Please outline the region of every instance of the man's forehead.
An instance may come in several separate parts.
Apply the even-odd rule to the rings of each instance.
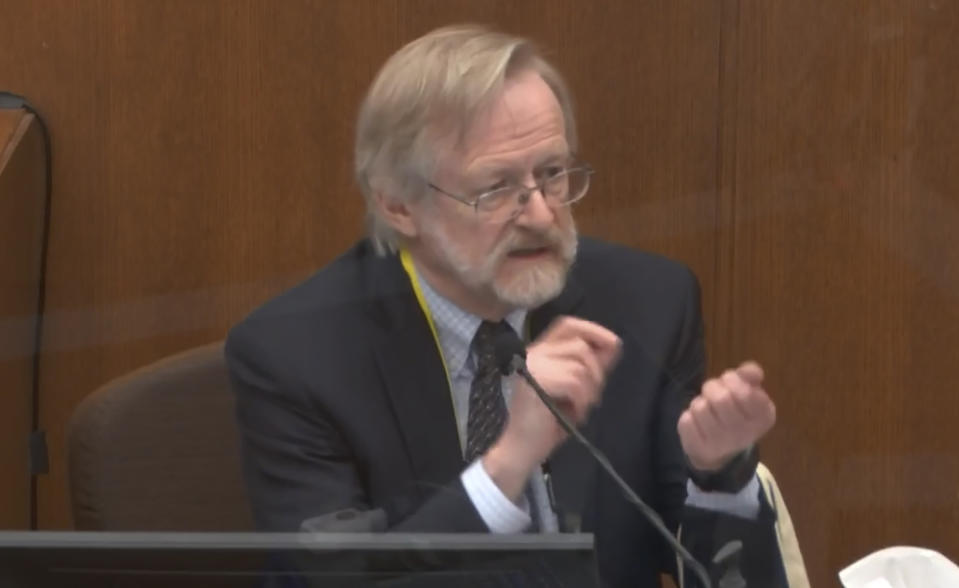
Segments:
[[[538,160],[565,156],[569,150],[563,113],[557,101],[538,96],[512,94],[476,116],[466,129],[457,145],[459,155],[469,167],[494,168],[515,167],[518,158]]]
[[[569,156],[568,143],[562,135],[555,139],[541,143],[534,149],[528,150],[522,154],[523,158],[495,155],[478,154],[473,158],[466,162],[468,171],[479,175],[494,174],[498,172],[508,172],[527,165],[538,165],[561,162]]]

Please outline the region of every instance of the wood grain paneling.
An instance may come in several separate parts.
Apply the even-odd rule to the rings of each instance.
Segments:
[[[537,39],[566,74],[577,98],[584,157],[598,169],[594,190],[576,211],[584,232],[666,253],[689,263],[703,280],[709,345],[717,368],[754,356],[765,363],[781,421],[763,448],[793,511],[814,586],[835,585],[835,571],[867,552],[895,542],[927,545],[959,560],[955,528],[959,520],[959,445],[950,369],[959,346],[959,261],[952,230],[957,224],[959,129],[954,64],[959,62],[959,8],[944,1],[763,2],[756,0],[634,2],[377,0],[330,2],[246,0],[121,0],[0,2],[0,88],[27,94],[48,117],[57,154],[41,386],[40,423],[50,431],[52,472],[39,483],[40,525],[49,529],[69,525],[63,461],[63,427],[80,398],[113,377],[175,351],[219,338],[250,308],[325,263],[361,234],[361,202],[351,180],[352,129],[357,104],[380,63],[401,44],[436,26],[464,20],[490,23]]]
[[[35,346],[41,266],[41,243],[45,194],[45,165],[42,138],[34,116],[19,110],[0,110],[0,231],[3,245],[0,249],[0,471],[3,481],[0,485],[0,529],[25,529],[30,527],[31,483],[28,462],[28,439],[32,428]]]
[[[566,1],[373,0],[332,2],[245,0],[124,0],[25,2],[0,0],[0,83],[29,96],[48,115],[57,152],[40,418],[49,430],[52,472],[39,483],[40,526],[61,527],[69,525],[63,461],[63,428],[78,400],[105,381],[169,353],[222,337],[230,325],[258,303],[328,261],[361,233],[362,206],[351,180],[352,127],[358,103],[379,65],[402,44],[439,25],[478,20],[538,39],[568,77],[578,100],[584,157],[598,169],[595,188],[578,212],[583,231],[664,252],[690,263],[710,290],[715,259],[711,242],[715,207],[719,2],[674,1],[585,3]]]
[[[959,210],[959,172],[953,162],[959,153],[959,112],[956,105],[955,63],[959,62],[959,5],[947,2],[848,1],[774,2],[728,2],[723,21],[725,46],[722,101],[720,262],[717,310],[722,319],[721,361],[757,356],[768,366],[771,392],[778,402],[780,421],[764,450],[787,495],[815,586],[837,585],[835,572],[867,553],[892,544],[914,544],[933,548],[959,560],[959,433],[954,366],[959,347],[959,252],[954,243]]]

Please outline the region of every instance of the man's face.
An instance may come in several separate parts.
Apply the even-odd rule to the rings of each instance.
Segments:
[[[513,308],[533,308],[553,298],[562,290],[576,251],[576,229],[569,207],[551,207],[537,190],[513,219],[493,221],[469,206],[437,192],[426,197],[411,211],[418,231],[420,255],[433,270],[434,277],[456,282],[453,286],[486,303]],[[552,91],[537,73],[520,73],[507,81],[500,97],[469,126],[462,141],[447,153],[441,153],[432,183],[451,193],[469,198],[511,182],[533,187],[536,179],[566,163],[570,155],[562,110]]]

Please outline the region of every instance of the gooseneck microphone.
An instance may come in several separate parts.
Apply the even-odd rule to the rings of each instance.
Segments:
[[[525,346],[516,333],[510,330],[498,333],[494,341],[496,361],[503,375],[510,375],[515,371],[530,385],[569,436],[585,448],[616,484],[630,503],[634,505],[663,537],[675,552],[697,576],[705,588],[711,588],[711,582],[705,569],[686,549],[666,527],[658,513],[645,503],[622,478],[613,467],[606,456],[596,447],[570,422],[527,369],[525,358],[526,354]]]

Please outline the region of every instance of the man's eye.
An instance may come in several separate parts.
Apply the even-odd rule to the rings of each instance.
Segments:
[[[541,173],[541,177],[546,178],[551,178],[556,176],[564,172],[565,168],[562,166],[551,166],[544,169]]]

